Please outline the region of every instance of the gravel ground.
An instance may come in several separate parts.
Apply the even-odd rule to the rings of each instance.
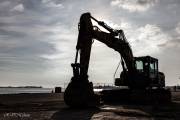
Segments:
[[[63,98],[63,94],[52,93],[42,94],[20,94],[4,95],[0,95],[0,120],[179,120],[180,118],[180,92],[172,92],[173,96],[173,103],[165,105],[129,105],[125,104],[117,105],[103,105],[98,108],[80,109],[72,109],[68,108],[69,107],[64,104]]]

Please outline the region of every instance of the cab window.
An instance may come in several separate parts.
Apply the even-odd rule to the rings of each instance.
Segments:
[[[136,69],[139,71],[143,72],[143,62],[139,60],[140,61],[136,61]]]
[[[155,64],[156,63],[152,62],[150,64],[150,70],[151,74],[153,72],[155,72]]]
[[[150,63],[150,72],[152,73],[156,73],[158,70],[157,65],[158,63],[154,61],[153,61],[151,62]]]

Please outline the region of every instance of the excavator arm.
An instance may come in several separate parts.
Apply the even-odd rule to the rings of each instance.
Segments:
[[[121,38],[123,35],[124,37],[124,35],[123,31],[120,31],[120,36],[115,36],[111,34],[113,33],[107,33],[102,31],[94,30],[93,33],[93,38],[94,38],[99,41],[107,45],[108,47],[113,49],[119,53],[120,53],[120,54],[122,58],[124,62],[125,60],[125,65],[127,66],[123,66],[127,72],[128,70],[129,72],[134,71],[133,56],[133,54],[128,42],[125,40]]]
[[[80,68],[79,67],[80,71],[79,72],[81,77],[87,77],[87,75],[89,64],[91,49],[93,39],[95,39],[105,44],[109,47],[120,53],[120,54],[125,62],[126,68],[123,66],[124,69],[130,72],[134,71],[133,56],[133,54],[131,48],[124,35],[124,32],[121,30],[115,30],[108,26],[103,22],[97,20],[88,13],[86,13],[82,15],[80,19],[79,33],[78,40],[76,48],[77,48],[77,52],[80,52],[80,64],[78,64]],[[99,25],[103,27],[107,30],[109,31],[109,33],[101,31],[97,26],[93,26],[91,20],[91,18],[96,21]],[[76,66],[75,64],[77,64],[78,54],[76,57],[76,60],[74,66]]]

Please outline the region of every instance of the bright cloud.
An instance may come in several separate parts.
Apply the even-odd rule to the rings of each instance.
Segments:
[[[154,6],[157,1],[158,0],[113,0],[111,3],[112,6],[119,6],[117,7],[122,8],[130,11],[131,12],[139,11],[139,12],[148,10],[149,8]]]
[[[42,0],[42,2],[46,7],[57,8],[63,8],[65,7],[61,4],[57,4],[53,1],[51,0]]]
[[[24,7],[23,4],[20,4],[16,6],[12,9],[11,10],[11,11],[15,11],[22,12],[24,11]]]
[[[140,27],[136,30],[132,31],[132,37],[130,34],[129,40],[131,41],[132,45],[132,46],[134,50],[137,55],[145,55],[154,53],[159,52],[160,52],[159,47],[158,45],[166,43],[169,39],[170,41],[170,36],[169,36],[162,31],[158,26],[154,25],[147,24],[147,25]]]
[[[180,34],[180,21],[177,25],[177,27],[175,29],[178,34]]]

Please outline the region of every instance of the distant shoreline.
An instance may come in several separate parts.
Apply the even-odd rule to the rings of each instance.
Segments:
[[[0,88],[44,88],[41,86],[16,86],[18,87],[12,86],[0,86]]]

